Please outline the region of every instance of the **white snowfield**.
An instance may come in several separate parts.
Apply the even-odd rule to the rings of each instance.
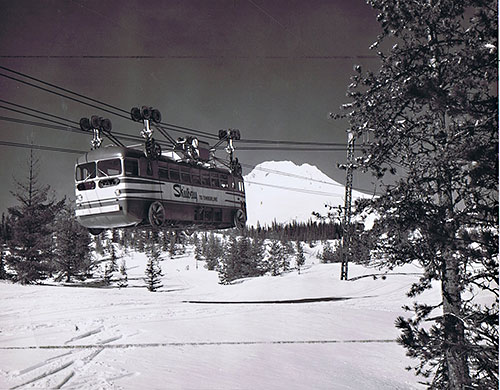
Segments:
[[[323,215],[327,214],[326,204],[336,207],[345,203],[345,185],[338,183],[322,172],[317,167],[307,164],[297,165],[290,161],[268,161],[257,165],[250,173],[244,176],[248,219],[247,224],[255,227],[258,221],[261,226],[270,225],[275,221],[279,223],[289,223],[295,221],[306,222],[310,219],[314,219],[311,212],[318,212]],[[353,199],[372,196],[354,190],[352,194]]]
[[[411,302],[404,294],[422,270],[408,265],[385,279],[368,277],[350,281],[339,281],[339,265],[320,264],[314,255],[319,249],[306,247],[306,265],[300,274],[295,270],[281,276],[245,279],[228,286],[219,285],[216,272],[206,270],[201,261],[197,269],[191,249],[184,257],[162,260],[163,286],[157,293],[148,292],[143,281],[146,256],[135,252],[124,257],[128,267],[129,287],[120,289],[115,286],[100,288],[53,285],[20,286],[3,281],[0,285],[0,389],[29,388],[100,389],[421,389],[416,377],[404,368],[412,363],[405,355],[405,350],[394,341],[399,334],[393,321],[404,312],[400,307]],[[351,265],[349,277],[379,272]],[[426,301],[437,302],[439,293],[435,290],[427,293]]]

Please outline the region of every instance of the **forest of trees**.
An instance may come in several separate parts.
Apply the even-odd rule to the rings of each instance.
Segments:
[[[339,239],[342,234],[342,230],[340,224],[331,222],[317,221],[310,220],[307,222],[300,222],[294,221],[291,223],[286,224],[274,222],[269,226],[262,227],[257,223],[257,227],[247,227],[244,234],[252,238],[269,239],[310,242],[320,240],[328,240]]]

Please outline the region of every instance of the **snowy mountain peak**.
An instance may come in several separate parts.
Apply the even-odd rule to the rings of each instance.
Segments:
[[[274,220],[279,223],[289,223],[293,221],[305,222],[312,218],[312,212],[326,213],[325,205],[331,205],[335,207],[344,203],[345,186],[333,180],[315,166],[308,164],[297,165],[290,161],[268,161],[257,165],[249,174],[245,176],[248,224],[254,227],[258,221],[261,226],[272,224]],[[360,193],[353,192],[353,199],[364,195]]]

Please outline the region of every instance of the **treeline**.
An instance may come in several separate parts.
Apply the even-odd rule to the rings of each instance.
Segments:
[[[269,240],[265,241],[259,238],[252,238],[248,236],[223,235],[211,233],[201,235],[201,239],[194,238],[196,260],[205,261],[207,269],[218,271],[220,283],[228,284],[237,279],[260,276],[268,274],[276,276],[296,268],[299,272],[305,261],[303,244],[299,241],[294,244],[290,241]]]
[[[247,227],[244,234],[252,238],[297,241],[310,242],[320,240],[331,240],[341,238],[342,232],[341,226],[338,223],[318,222],[310,220],[306,222],[298,222],[294,221],[291,223],[285,224],[274,221],[271,225],[262,227],[259,223],[254,227]]]

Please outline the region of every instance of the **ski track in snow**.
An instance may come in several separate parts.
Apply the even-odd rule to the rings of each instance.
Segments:
[[[132,253],[126,257],[130,287],[105,289],[50,286],[25,286],[1,284],[0,293],[5,315],[0,318],[0,388],[23,389],[38,388],[87,389],[253,389],[257,388],[276,389],[419,389],[418,379],[403,369],[411,362],[404,356],[404,350],[394,341],[398,334],[392,323],[406,300],[404,293],[415,276],[407,275],[389,276],[386,281],[366,277],[354,282],[339,282],[339,265],[313,264],[316,249],[307,248],[307,263],[299,276],[295,271],[278,277],[249,278],[229,286],[219,286],[217,275],[203,268],[203,262],[197,270],[192,254],[162,261],[164,287],[157,293],[149,293],[144,289],[142,277],[146,260],[143,254]],[[374,272],[352,266],[355,276]]]
[[[100,327],[81,334],[66,341],[61,345],[54,348],[51,346],[33,346],[19,347],[22,349],[70,349],[69,352],[57,355],[46,359],[33,365],[20,370],[15,377],[17,381],[21,380],[21,382],[9,388],[12,389],[28,388],[34,386],[37,388],[52,388],[59,389],[64,387],[68,387],[68,382],[73,381],[86,371],[87,365],[93,362],[99,354],[105,350],[109,343],[122,339],[122,335],[118,335],[102,340],[101,339],[95,340],[95,336],[104,331],[104,327]],[[71,342],[90,338],[94,344],[84,345],[70,345]],[[116,377],[121,378],[131,374],[127,373]],[[0,349],[9,349],[9,347],[0,347]],[[84,382],[88,382],[87,378]]]

